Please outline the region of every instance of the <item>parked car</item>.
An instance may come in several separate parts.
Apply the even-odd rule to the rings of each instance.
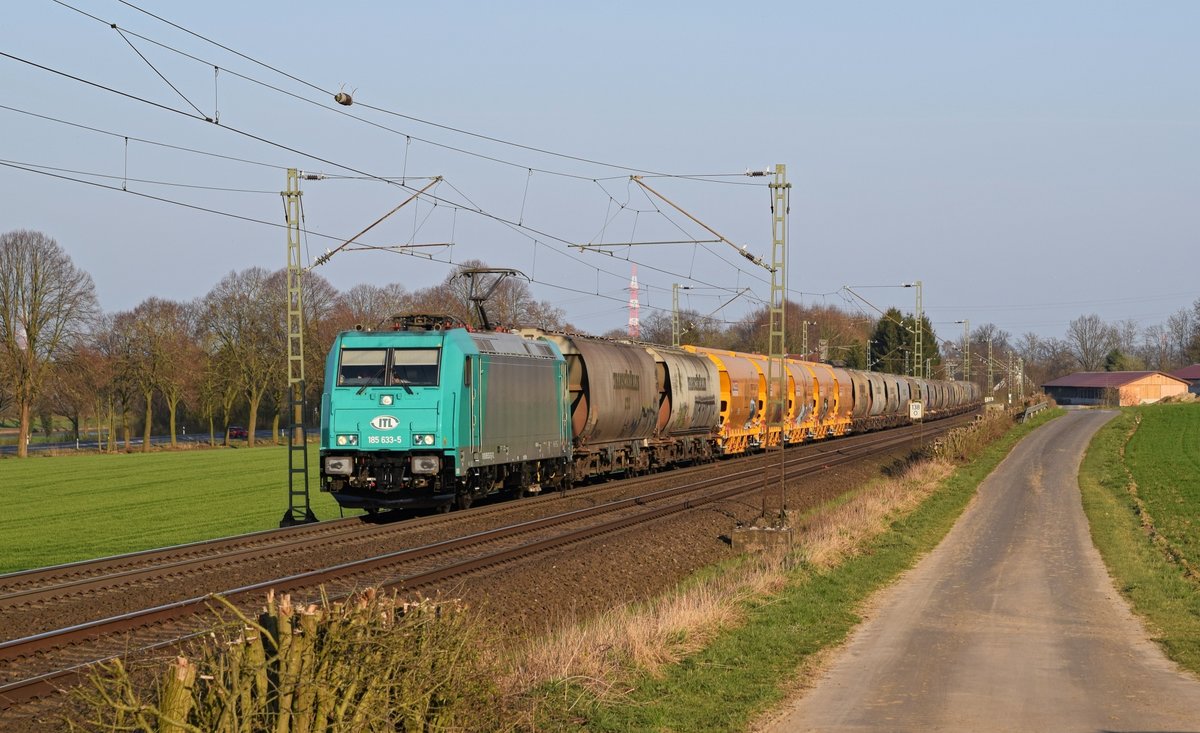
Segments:
[[[228,435],[230,439],[248,439],[248,432],[245,427],[237,426],[230,426],[228,429]]]

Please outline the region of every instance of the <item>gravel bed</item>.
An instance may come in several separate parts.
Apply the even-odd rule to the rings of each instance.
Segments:
[[[497,625],[515,634],[544,632],[562,622],[583,619],[610,608],[655,598],[696,571],[734,556],[730,536],[735,525],[748,524],[762,512],[762,497],[756,494],[744,499],[722,502],[576,545],[567,551],[508,565],[472,579],[466,585],[441,589],[441,594],[460,598],[480,609]],[[805,511],[883,475],[883,470],[908,456],[907,450],[897,450],[894,454],[827,470],[818,474],[786,481],[788,510]],[[777,500],[769,495],[768,504],[778,506]]]

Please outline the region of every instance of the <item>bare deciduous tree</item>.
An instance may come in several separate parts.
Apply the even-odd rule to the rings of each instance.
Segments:
[[[153,305],[147,306],[150,301],[146,301],[133,310],[115,314],[113,321],[114,344],[118,347],[118,370],[121,376],[142,400],[143,420],[142,451],[149,452],[151,444],[154,398],[161,370],[160,359],[161,350],[159,344],[161,336],[149,319],[148,310],[153,310]]]
[[[74,440],[80,440],[81,427],[86,428],[86,420],[92,412],[98,418],[96,396],[98,392],[97,378],[103,375],[105,371],[98,362],[101,358],[98,352],[86,344],[78,344],[55,359],[52,374],[46,385],[42,401],[48,411],[65,417],[71,422]],[[99,437],[99,424],[97,430]]]
[[[1080,368],[1085,371],[1095,371],[1103,369],[1106,355],[1113,349],[1117,339],[1114,328],[1105,324],[1096,313],[1077,318],[1068,324],[1067,341]]]
[[[1186,309],[1181,309],[1167,318],[1166,327],[1166,348],[1169,368],[1179,368],[1189,362],[1189,349],[1197,331],[1197,317],[1193,312]]]
[[[1043,362],[1049,374],[1060,375],[1067,374],[1075,367],[1077,360],[1072,345],[1064,339],[1050,338],[1045,341]]]
[[[19,230],[0,235],[0,363],[19,415],[18,456],[26,457],[32,407],[39,396],[54,359],[81,336],[97,309],[94,285],[89,274],[76,268],[71,259],[56,241],[39,232]]]
[[[360,284],[341,294],[338,304],[339,315],[337,317],[343,329],[348,329],[357,324],[372,330],[383,328],[392,316],[409,309],[413,298],[400,283],[378,286],[371,284]]]
[[[218,351],[226,351],[236,370],[249,407],[248,444],[254,446],[260,405],[271,386],[279,382],[286,366],[286,341],[284,329],[280,325],[285,312],[286,292],[270,285],[271,275],[263,267],[252,267],[240,272],[232,272],[220,281],[204,299],[204,324],[211,335]]]
[[[302,281],[302,293],[304,320],[305,368],[306,391],[310,400],[315,397],[318,401],[324,385],[324,369],[325,359],[335,336],[343,328],[337,317],[340,296],[336,288],[324,278],[310,273]],[[387,292],[397,288],[399,293],[403,293],[403,287],[397,285],[384,287]],[[280,281],[286,286],[285,270],[279,272]]]
[[[1185,353],[1185,363],[1195,363],[1200,362],[1200,298],[1193,302],[1193,312],[1191,334],[1188,347]]]
[[[152,297],[137,306],[133,312],[138,340],[147,363],[148,385],[144,451],[148,450],[151,416],[150,399],[155,389],[162,396],[168,411],[168,427],[172,448],[177,445],[176,429],[178,408],[192,381],[198,378],[195,366],[199,358],[199,347],[194,338],[194,309],[180,303]]]

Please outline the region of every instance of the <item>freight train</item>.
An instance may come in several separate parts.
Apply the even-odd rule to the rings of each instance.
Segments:
[[[527,329],[519,331],[474,331],[448,316],[397,316],[390,331],[349,331],[338,334],[328,355],[321,409],[320,484],[343,507],[374,511],[406,507],[466,508],[481,497],[503,492],[515,496],[567,488],[575,482],[615,475],[632,475],[785,445],[910,424],[910,404],[921,402],[924,419],[936,419],[978,408],[982,398],[977,385],[846,369],[824,364],[786,358],[786,395],[782,401],[774,397],[779,382],[769,385],[767,356],[691,346],[679,348]]]

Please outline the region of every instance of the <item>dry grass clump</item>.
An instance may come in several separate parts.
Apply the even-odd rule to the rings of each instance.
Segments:
[[[503,686],[513,693],[521,693],[548,683],[567,681],[577,683],[603,697],[620,681],[635,673],[659,675],[664,668],[703,648],[719,630],[739,622],[745,611],[745,602],[777,591],[786,582],[785,557],[781,556],[756,558],[738,570],[675,592],[643,606],[620,607],[584,623],[564,623],[559,630],[546,637],[535,639],[516,653],[513,666]]]
[[[1012,419],[1005,412],[990,412],[983,415],[968,426],[951,431],[934,443],[933,452],[935,456],[958,462],[964,462],[982,453],[984,449],[1002,437],[1012,426]]]
[[[266,609],[255,621],[239,615],[239,628],[231,635],[214,634],[191,658],[179,657],[160,676],[157,689],[147,694],[118,660],[91,677],[91,687],[80,693],[88,710],[83,719],[68,722],[72,730],[249,733],[331,731],[428,731],[480,729],[490,711],[483,708],[494,695],[490,671],[479,653],[469,616],[457,601],[407,603],[370,589],[343,602],[295,606],[288,596],[269,597]]]
[[[796,526],[798,546],[796,550],[802,560],[818,569],[828,569],[853,556],[865,541],[887,530],[890,522],[897,516],[912,510],[934,491],[940,483],[952,473],[955,465],[944,459],[934,459],[912,465],[902,474],[893,478],[876,482],[858,493],[845,503],[827,508],[800,520]]]
[[[1169,404],[1173,403],[1188,404],[1193,403],[1200,399],[1200,395],[1190,392],[1183,392],[1176,395],[1167,396],[1162,398],[1157,402],[1160,404]]]

